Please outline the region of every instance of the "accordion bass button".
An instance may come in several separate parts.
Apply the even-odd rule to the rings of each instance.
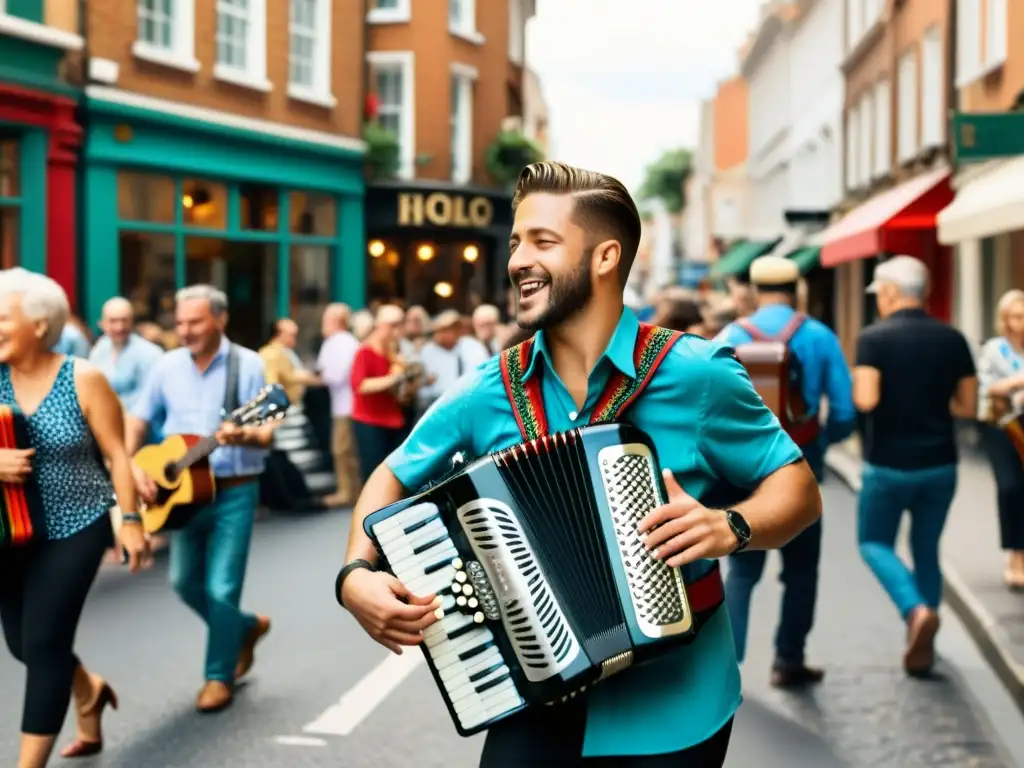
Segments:
[[[468,577],[465,572],[460,570],[456,572],[455,577],[456,581],[460,583],[465,583]]]
[[[485,615],[479,611],[474,614],[473,618],[474,622],[478,624],[482,624],[485,619]]]
[[[452,592],[456,594],[460,594],[463,590],[463,585],[457,582],[452,585]]]
[[[451,566],[457,570],[461,570],[464,566],[463,562],[461,558],[456,558],[451,561]]]
[[[467,605],[467,598],[461,595],[455,599],[458,606],[463,607]]]
[[[477,598],[471,596],[467,602],[469,608],[475,609],[479,605]]]

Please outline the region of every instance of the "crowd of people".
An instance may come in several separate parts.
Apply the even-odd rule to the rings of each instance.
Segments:
[[[274,382],[297,404],[309,386],[327,389],[333,419],[330,446],[337,482],[327,506],[354,507],[349,547],[335,586],[338,600],[373,638],[394,651],[423,642],[423,631],[444,616],[437,595],[414,595],[394,577],[375,568],[376,551],[361,527],[364,517],[439,476],[454,453],[482,455],[534,437],[590,424],[598,403],[614,404],[651,437],[664,468],[669,500],[639,524],[648,550],[683,572],[685,583],[714,583],[717,599],[692,644],[634,671],[621,673],[569,706],[529,710],[489,729],[482,765],[519,765],[544,756],[573,764],[584,754],[598,766],[723,765],[738,702],[750,603],[770,549],[782,553],[784,588],[770,681],[786,689],[822,682],[826,671],[806,664],[805,645],[813,628],[821,548],[821,493],[826,448],[860,431],[865,467],[858,509],[858,549],[907,627],[902,666],[908,675],[928,675],[933,668],[942,580],[937,548],[957,480],[956,418],[979,418],[997,481],[1008,587],[1024,587],[1023,438],[1009,428],[1024,412],[1024,292],[1011,292],[999,303],[999,337],[987,343],[977,362],[960,333],[925,313],[930,275],[921,261],[902,255],[880,264],[870,287],[881,318],[863,332],[851,367],[833,331],[807,314],[803,284],[793,262],[769,256],[753,263],[749,282],[716,301],[674,286],[663,290],[645,314],[623,307],[623,292],[640,236],[636,206],[616,179],[554,163],[540,163],[525,170],[517,188],[509,270],[517,321],[505,324],[496,306],[479,306],[470,314],[385,304],[363,312],[333,303],[322,312],[318,357],[304,361],[295,350],[301,329],[288,317],[277,320],[258,351],[231,342],[226,294],[211,285],[191,285],[176,294],[174,337],[134,326],[131,302],[117,296],[105,303],[95,346],[69,316],[68,298],[52,279],[19,269],[0,272],[0,403],[20,409],[31,444],[0,450],[0,483],[34,483],[41,497],[31,546],[0,552],[0,618],[8,648],[27,668],[19,768],[45,767],[73,700],[78,736],[61,754],[72,758],[102,751],[102,714],[119,700],[111,684],[74,654],[75,630],[104,553],[116,543],[134,573],[149,562],[153,542],[143,532],[141,505],[157,500],[157,480],[130,459],[140,448],[172,434],[214,435],[218,446],[209,458],[218,493],[187,526],[170,534],[170,584],[207,627],[206,652],[195,709],[214,714],[233,704],[237,682],[249,673],[272,619],[240,607],[260,482],[274,438],[274,425],[237,426],[223,417]],[[770,410],[744,368],[745,350],[762,340],[781,340],[792,355],[793,384],[808,409],[804,425]],[[905,511],[912,516],[910,565],[896,553],[896,534]],[[743,492],[727,501],[714,496],[723,484]],[[525,400],[512,391],[538,375]],[[521,367],[504,368],[514,350]]]

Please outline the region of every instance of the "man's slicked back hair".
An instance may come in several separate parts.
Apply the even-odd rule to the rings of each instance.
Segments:
[[[641,240],[641,222],[638,210],[628,191],[620,181],[610,176],[553,161],[543,161],[526,166],[519,176],[512,203],[513,214],[526,196],[536,193],[546,193],[572,196],[574,200],[574,221],[587,232],[588,238],[596,235],[600,240],[615,239],[621,244],[621,254],[618,272],[621,284],[625,285]]]

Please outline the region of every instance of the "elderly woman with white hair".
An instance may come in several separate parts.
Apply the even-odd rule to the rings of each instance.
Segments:
[[[1005,584],[1012,589],[1024,589],[1024,448],[1024,433],[1011,436],[1015,429],[1006,430],[1024,414],[1024,290],[1011,290],[1002,296],[997,306],[996,319],[997,336],[986,343],[981,351],[978,364],[981,429],[981,444],[990,461],[996,482],[1002,548],[1010,553],[1004,576]],[[1015,448],[1015,439],[1020,442]]]
[[[85,361],[52,352],[70,313],[66,295],[54,280],[19,268],[0,272],[0,404],[16,407],[26,419],[30,448],[0,450],[0,482],[21,483],[32,475],[41,497],[41,528],[25,547],[12,547],[0,556],[0,620],[10,652],[27,667],[19,768],[38,768],[47,764],[56,736],[62,727],[73,690],[78,718],[78,739],[62,753],[69,758],[97,753],[102,749],[100,719],[105,706],[117,704],[116,695],[102,678],[85,670],[72,648],[81,612],[105,551],[112,543],[111,510],[117,497],[123,514],[119,537],[135,572],[148,551],[140,519],[136,511],[137,495],[128,454],[125,449],[123,415],[119,400],[101,372]]]

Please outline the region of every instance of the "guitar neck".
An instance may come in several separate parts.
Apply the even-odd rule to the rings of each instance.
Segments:
[[[194,464],[210,455],[217,448],[219,444],[215,436],[208,436],[203,438],[188,450],[174,465],[175,474],[179,474],[190,468]]]

